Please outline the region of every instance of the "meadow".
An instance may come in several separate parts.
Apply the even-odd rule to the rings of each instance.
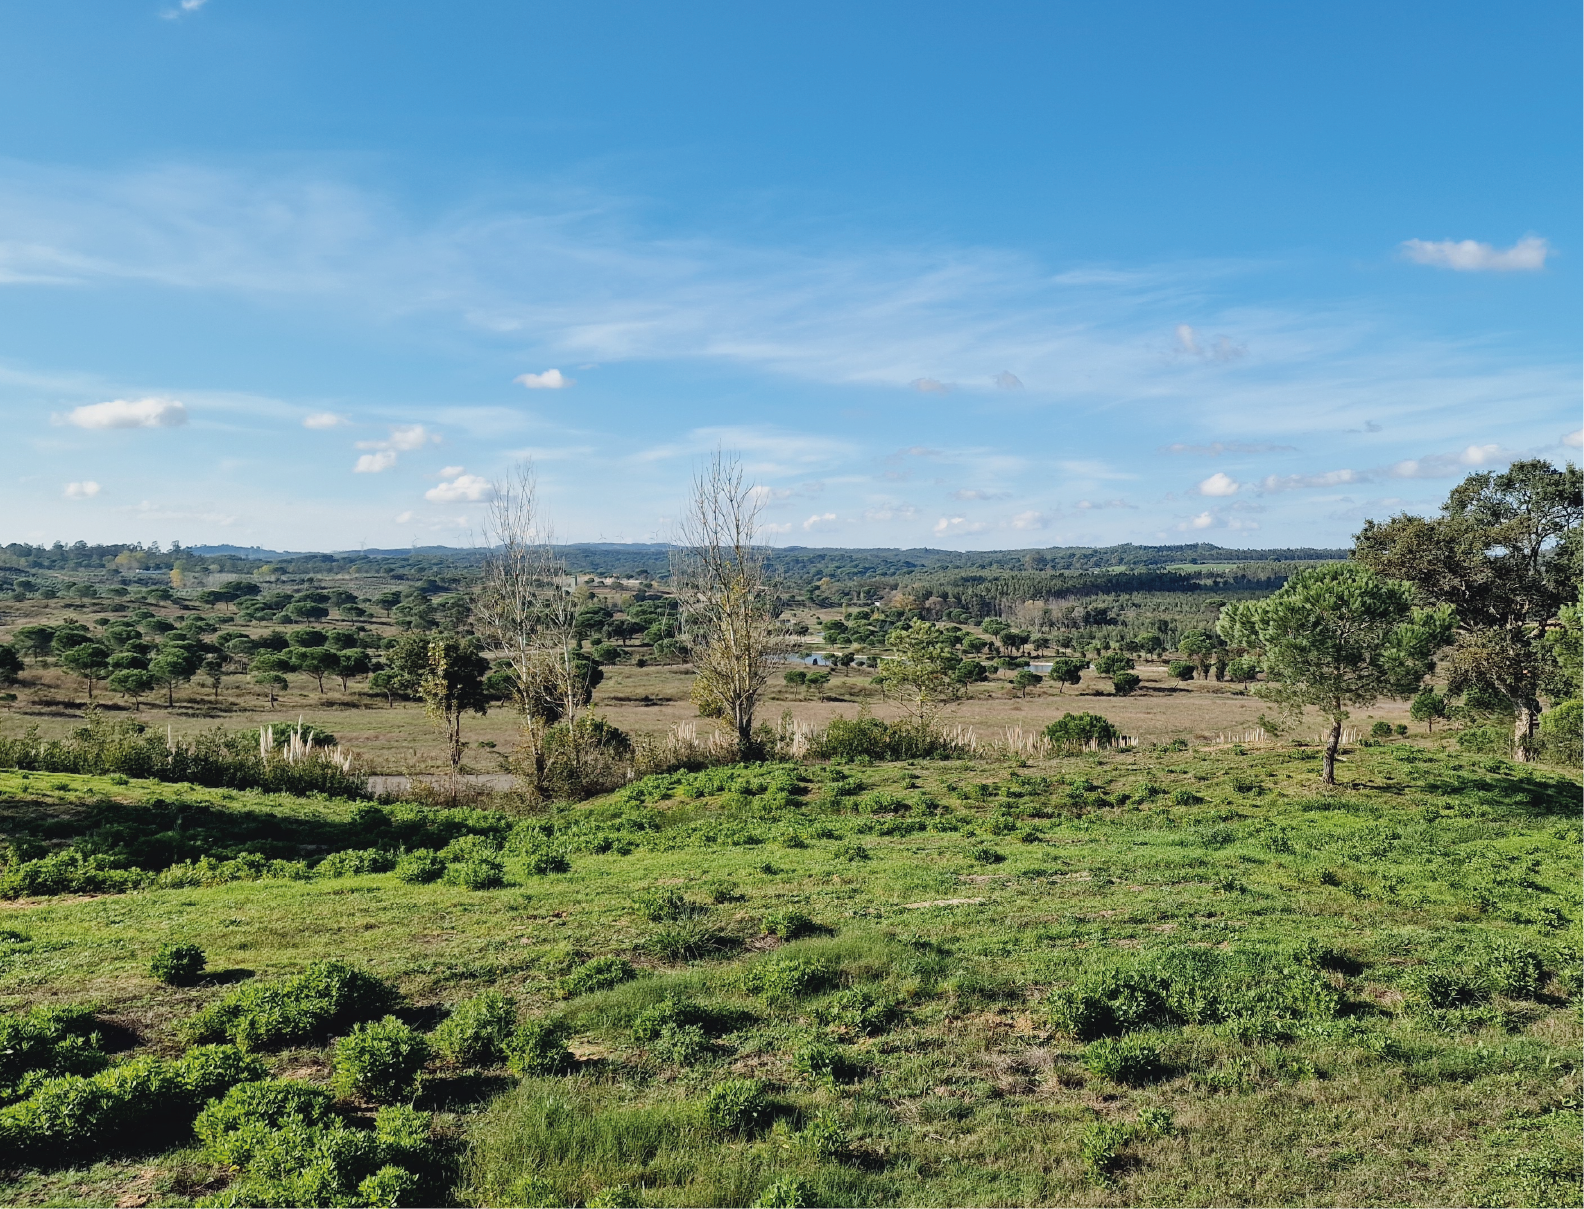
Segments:
[[[144,872],[121,892],[57,893],[12,882],[0,914],[0,998],[8,1011],[88,1009],[91,1044],[122,1068],[240,1042],[232,1081],[266,1075],[297,1108],[267,1109],[221,1089],[224,1112],[178,1096],[156,1137],[134,1124],[69,1134],[43,1103],[108,1076],[6,1072],[7,1204],[449,1203],[491,1205],[1188,1204],[1579,1204],[1580,778],[1575,772],[1467,755],[1437,735],[1351,746],[1336,790],[1321,791],[1314,746],[1163,743],[1053,758],[771,764],[656,775],[584,804],[533,808],[504,795],[453,806],[282,796],[102,777],[0,771],[0,825],[22,856],[64,849],[114,854]],[[150,960],[173,944],[201,948],[205,969],[174,984],[152,977]],[[304,971],[353,989],[313,1000]],[[56,1070],[95,1065],[62,1041]]]

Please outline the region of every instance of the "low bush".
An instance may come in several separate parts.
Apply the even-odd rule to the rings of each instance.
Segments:
[[[818,1161],[838,1161],[847,1155],[849,1143],[847,1131],[836,1116],[828,1111],[819,1111],[795,1137],[797,1147]]]
[[[895,1018],[898,1008],[897,1000],[864,987],[852,987],[835,993],[815,1006],[813,1016],[818,1022],[833,1028],[865,1035],[872,1035],[885,1031]]]
[[[650,922],[658,923],[689,919],[705,914],[709,909],[707,905],[691,901],[681,891],[671,887],[652,887],[641,891],[633,896],[634,909],[639,916]]]
[[[572,998],[578,995],[611,988],[636,977],[637,971],[629,961],[624,958],[611,955],[591,959],[557,980],[556,991],[560,998]]]
[[[183,1031],[194,1041],[228,1040],[245,1049],[267,1048],[312,1039],[385,1014],[399,1003],[400,997],[393,986],[339,961],[324,961],[311,965],[301,974],[269,983],[249,984],[207,1006],[187,1021]]]
[[[511,997],[495,991],[486,991],[457,1005],[430,1037],[433,1047],[446,1061],[456,1065],[493,1066],[504,1062],[507,1044],[515,1027],[517,1008]]]
[[[1103,716],[1087,712],[1078,714],[1066,713],[1059,719],[1047,725],[1043,732],[1045,738],[1055,747],[1068,750],[1082,748],[1092,743],[1101,746],[1106,746],[1115,742],[1121,737],[1121,732]]]
[[[845,1047],[823,1042],[812,1042],[795,1049],[793,1056],[793,1066],[796,1071],[810,1078],[838,1083],[855,1081],[867,1073],[868,1068],[862,1061],[855,1059]]]
[[[499,860],[491,856],[476,856],[471,858],[449,864],[443,876],[444,883],[475,891],[482,891],[500,888],[506,884],[504,867]]]
[[[1122,1164],[1124,1147],[1132,1140],[1133,1130],[1127,1123],[1098,1121],[1091,1124],[1085,1133],[1080,1145],[1080,1152],[1087,1168],[1090,1181],[1101,1187],[1108,1187],[1114,1182],[1116,1174]],[[1194,665],[1187,664],[1191,672]]]
[[[394,867],[394,873],[398,880],[411,884],[423,884],[435,882],[445,874],[447,868],[446,863],[437,853],[430,849],[418,849],[400,856]]]
[[[150,961],[149,972],[152,977],[167,984],[181,986],[192,985],[201,977],[206,965],[206,958],[200,946],[184,943],[168,943],[161,946]]]
[[[324,1093],[307,1085],[278,1082],[243,1085],[206,1110],[197,1126],[209,1158],[241,1170],[241,1176],[222,1192],[200,1200],[197,1205],[212,1207],[344,1205],[349,1206],[409,1206],[439,1203],[438,1165],[430,1143],[430,1116],[407,1107],[384,1107],[376,1114],[372,1129],[353,1128],[331,1112]]]
[[[1541,754],[1547,761],[1574,769],[1584,766],[1584,704],[1578,701],[1565,701],[1541,715],[1539,733]]]
[[[568,872],[571,864],[564,850],[542,846],[527,849],[521,855],[521,867],[525,873],[537,876]]]
[[[66,1074],[89,1075],[100,1071],[108,1062],[93,1013],[82,1007],[35,1007],[22,1014],[0,1016],[0,1103],[26,1095],[30,1085],[45,1077]]]
[[[788,956],[759,961],[738,973],[731,981],[734,989],[773,1000],[782,1000],[806,996],[825,989],[835,981],[836,972],[825,963],[798,956]]]
[[[528,1021],[519,1026],[506,1045],[507,1064],[512,1073],[520,1075],[550,1075],[562,1073],[571,1068],[575,1060],[565,1045],[569,1029],[562,1022],[541,1018]]]
[[[956,746],[936,727],[903,721],[888,723],[864,714],[856,718],[835,718],[812,739],[807,754],[816,759],[839,760],[871,760],[875,761],[944,758],[959,754]]]
[[[462,862],[480,859],[498,859],[502,847],[498,839],[489,835],[468,833],[451,840],[439,853],[440,857],[449,863]]]
[[[724,1134],[742,1134],[754,1131],[767,1122],[770,1114],[770,1106],[761,1082],[750,1079],[730,1079],[716,1085],[708,1094],[703,1109],[704,1120],[711,1130]]]
[[[832,849],[831,854],[832,859],[853,862],[867,861],[871,859],[871,854],[863,844],[855,841],[849,841],[837,845]]]
[[[68,848],[41,858],[10,863],[0,870],[0,898],[11,899],[22,897],[68,894],[121,893],[140,888],[150,880],[150,875],[142,870],[120,868],[115,860],[103,854],[86,855],[74,848]]]
[[[668,961],[685,961],[720,953],[734,947],[735,939],[717,930],[701,919],[684,919],[661,925],[645,939],[643,947],[652,956]]]
[[[430,1045],[423,1035],[391,1015],[382,1020],[355,1025],[351,1032],[337,1041],[334,1053],[334,1088],[345,1098],[362,1097],[385,1103],[412,1099],[418,1088],[418,1076],[430,1055]]]
[[[1104,1037],[1089,1044],[1084,1053],[1084,1063],[1095,1074],[1119,1083],[1140,1084],[1155,1078],[1164,1070],[1159,1047],[1135,1033],[1121,1037]]]
[[[263,1077],[263,1063],[232,1046],[202,1046],[173,1061],[143,1055],[88,1076],[63,1074],[34,1083],[27,1097],[0,1109],[0,1152],[37,1161],[85,1157],[114,1145],[164,1145],[186,1133],[202,1103],[239,1083]]]
[[[766,1186],[753,1203],[753,1209],[806,1209],[819,1203],[813,1188],[805,1181],[792,1177],[783,1177]]]
[[[767,913],[762,922],[762,931],[768,935],[773,935],[787,941],[814,934],[820,930],[818,925],[806,914],[793,908]]]
[[[388,872],[395,868],[398,858],[391,852],[375,848],[360,849],[350,849],[332,853],[319,862],[314,868],[315,875],[320,877],[335,878]]]

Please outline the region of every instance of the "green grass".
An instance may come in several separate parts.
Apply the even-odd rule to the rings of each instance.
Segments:
[[[540,874],[508,845],[503,889],[404,884],[389,873],[15,901],[0,916],[26,939],[0,943],[0,1006],[88,1003],[131,1051],[179,1052],[178,1023],[243,980],[295,974],[312,961],[339,957],[395,982],[409,998],[408,1021],[429,1030],[445,1007],[492,988],[515,996],[525,1016],[564,1022],[578,1063],[567,1075],[528,1077],[432,1064],[419,1102],[461,1148],[455,1194],[463,1203],[566,1204],[625,1198],[648,1205],[751,1204],[775,1183],[819,1204],[1579,1204],[1579,776],[1466,756],[1413,742],[1350,751],[1338,791],[1321,792],[1314,749],[1152,751],[1091,755],[1028,768],[984,761],[719,772],[666,782],[668,797],[636,792],[554,813],[542,841],[569,851],[570,872]],[[355,804],[48,775],[0,773],[0,810],[42,843],[73,839],[86,801],[187,803],[218,838],[277,813],[282,857],[315,858],[351,825]],[[108,1157],[89,1168],[15,1172],[9,1203],[103,1204],[128,1193],[175,1205],[215,1191],[228,1177],[190,1150]],[[1063,1024],[1068,989],[1114,985],[1117,978],[1164,978],[1163,1007],[1127,1026],[1152,1058],[1123,1068]],[[709,1129],[703,1106],[727,1079],[759,1080],[770,1108],[757,1128],[731,1136]],[[206,982],[171,988],[148,976],[149,957],[165,942],[196,942],[207,956]],[[565,999],[563,979],[591,957],[628,958],[638,978]],[[329,1084],[329,1045],[266,1054],[275,1072]],[[1304,978],[1326,990],[1297,1006],[1256,992]],[[660,887],[691,904],[653,922],[640,907]],[[803,915],[814,931],[784,944],[764,924]],[[655,937],[686,926],[711,939],[688,951]],[[633,1025],[667,1000],[671,1032]],[[1464,987],[1459,1006],[1438,1006],[1433,987]],[[713,902],[712,879],[735,881],[735,892]]]

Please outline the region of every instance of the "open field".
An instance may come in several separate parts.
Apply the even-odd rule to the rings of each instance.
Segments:
[[[458,1001],[491,988],[513,995],[524,1018],[558,1022],[574,1057],[552,1076],[432,1063],[418,1100],[454,1157],[449,1196],[477,1204],[750,1204],[768,1192],[785,1204],[1578,1204],[1579,1157],[1579,776],[1462,755],[1416,739],[1351,750],[1337,791],[1320,793],[1313,747],[1151,749],[1024,763],[986,760],[717,770],[650,780],[610,798],[538,815],[425,815],[500,847],[524,827],[566,849],[569,871],[533,874],[505,843],[503,888],[405,884],[389,874],[256,880],[6,902],[0,992],[4,1005],[89,1004],[123,1052],[180,1053],[179,1024],[205,1003],[336,956],[399,987],[403,1018],[427,1031]],[[247,846],[265,818],[288,815],[269,853],[307,857],[369,842],[355,804],[99,778],[0,772],[4,828],[59,845],[114,817],[140,836],[177,814],[221,856]],[[222,1191],[230,1174],[191,1143],[9,1171],[11,1204],[180,1204]],[[702,1114],[712,1089],[732,1079],[757,1079],[764,1111],[739,1132],[713,1132]],[[200,944],[213,977],[187,989],[149,979],[149,955],[168,940]],[[274,1074],[325,1083],[332,1052],[320,1039],[260,1051]],[[589,958],[626,957],[638,975],[617,987],[560,998],[557,981]],[[1123,1012],[1129,984],[1148,1001],[1132,1034],[1143,1064],[1108,1066],[1108,1012]],[[688,1027],[634,1035],[638,1015],[667,1001]]]

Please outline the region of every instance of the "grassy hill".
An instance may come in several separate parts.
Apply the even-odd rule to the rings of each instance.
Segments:
[[[771,765],[651,777],[604,799],[530,815],[501,799],[466,808],[274,796],[82,776],[0,772],[0,825],[12,846],[0,923],[0,1001],[7,1009],[84,1004],[116,1059],[173,1060],[193,1044],[195,1013],[338,958],[399,991],[396,1018],[430,1036],[451,1009],[489,991],[512,996],[519,1030],[505,1048],[448,1061],[436,1046],[416,1096],[428,1139],[378,1143],[430,1180],[418,1203],[646,1205],[755,1204],[1579,1204],[1580,777],[1404,740],[1350,750],[1339,791],[1320,793],[1313,747],[1161,747],[1051,759]],[[304,1188],[302,1139],[313,1134],[323,1182],[390,1133],[391,1109],[372,1124],[379,1096],[341,1091],[330,1123],[264,1126],[245,1153],[195,1141],[179,1112],[159,1138],[130,1131],[22,1161],[4,1157],[11,1204],[180,1204]],[[354,1011],[330,1026],[250,1047],[274,1077],[327,1087]],[[97,892],[50,894],[21,858],[66,850],[145,870]],[[150,956],[170,941],[198,944],[209,969],[193,986],[168,986],[149,977]],[[415,849],[438,851],[429,885],[374,871]]]

